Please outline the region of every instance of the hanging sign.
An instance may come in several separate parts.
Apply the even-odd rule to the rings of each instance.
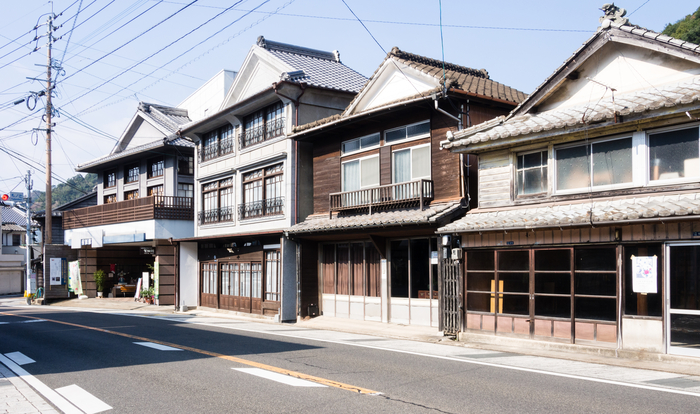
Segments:
[[[639,293],[657,293],[657,256],[632,256],[632,283],[633,291]]]
[[[73,292],[79,295],[82,295],[82,286],[80,276],[80,261],[73,261],[69,263],[69,275],[68,288],[70,292]]]

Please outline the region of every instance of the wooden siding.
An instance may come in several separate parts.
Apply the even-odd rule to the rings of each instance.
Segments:
[[[618,226],[592,227],[588,226],[575,228],[509,231],[485,232],[481,233],[473,232],[461,234],[462,239],[461,243],[464,248],[529,246],[564,245],[587,243],[615,243],[615,228],[621,229],[621,239],[617,242],[639,242],[685,240],[695,240],[700,241],[700,237],[693,234],[700,234],[700,219],[696,220],[683,220],[644,224],[622,224]]]
[[[175,246],[166,245],[156,246],[156,260],[159,264],[159,305],[175,305],[175,281],[177,273],[176,270],[178,261],[175,254],[176,250]]]
[[[320,311],[319,300],[319,286],[318,263],[319,259],[318,250],[318,245],[316,242],[300,241],[300,268],[296,270],[300,273],[301,286],[300,291],[301,298],[300,299],[301,308],[299,317],[304,317],[309,316],[308,311],[309,306],[318,306]]]
[[[483,208],[510,205],[511,201],[512,176],[510,154],[507,149],[502,151],[492,152],[480,155],[479,160],[478,178],[479,184],[478,194],[479,206]]]
[[[391,158],[392,160],[391,150],[391,146],[386,146],[381,148],[380,153],[380,185],[391,185],[392,181]]]
[[[434,200],[452,200],[462,198],[461,190],[459,154],[440,149],[440,141],[445,140],[447,131],[451,131],[456,132],[458,128],[456,121],[440,113],[435,113],[431,120],[431,179],[434,184]]]

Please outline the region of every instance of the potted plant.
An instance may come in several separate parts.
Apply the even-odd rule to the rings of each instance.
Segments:
[[[98,269],[94,274],[93,276],[96,284],[97,296],[99,298],[103,297],[103,293],[105,288],[105,273],[102,269]]]
[[[141,290],[141,296],[144,302],[149,304],[153,304],[154,289],[151,286],[150,288]]]

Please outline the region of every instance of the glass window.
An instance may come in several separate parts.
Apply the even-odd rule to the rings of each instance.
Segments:
[[[547,150],[517,155],[517,166],[516,170],[517,190],[517,195],[527,195],[547,192],[548,180],[548,155]]]
[[[107,171],[109,172],[105,172],[104,179],[104,188],[108,188],[116,186],[116,172],[114,171]]]
[[[148,178],[158,177],[163,176],[164,166],[164,160],[163,157],[149,160]]]
[[[662,247],[659,243],[649,245],[624,246],[624,272],[625,270],[624,309],[626,315],[653,316],[658,317],[662,316],[662,279],[663,272]],[[632,256],[657,256],[657,294],[649,293],[645,295],[633,291],[632,272]]]
[[[423,178],[429,179],[431,175],[430,154],[430,145],[409,148],[393,152],[393,182],[397,183],[413,181]]]
[[[632,182],[633,177],[632,168],[632,138],[625,138],[616,140],[601,142],[569,148],[557,149],[555,155],[556,159],[557,185],[557,190],[585,189],[591,187],[622,184]]]
[[[156,186],[148,187],[147,192],[148,196],[163,196],[164,194],[164,190],[163,185],[158,185]]]
[[[391,296],[399,298],[409,298],[409,245],[408,240],[391,241]]]
[[[194,175],[194,158],[190,156],[178,156],[178,174],[183,175]]]
[[[269,301],[280,301],[280,250],[265,251],[265,299]]]
[[[126,191],[124,194],[124,200],[130,200],[139,198],[139,194],[138,190],[134,190],[130,191]]]
[[[698,127],[694,128],[653,134],[649,134],[649,162],[650,174],[649,179],[653,181],[660,180],[667,180],[681,178],[696,177],[700,176],[700,166],[698,132]]]
[[[408,139],[412,139],[429,136],[430,132],[430,121],[424,121],[414,124],[405,126],[387,131],[385,134],[385,141],[388,143]]]
[[[370,135],[363,137],[343,142],[341,145],[341,152],[344,154],[350,153],[362,149],[368,149],[379,145],[380,141],[380,133],[375,133]]]
[[[346,162],[342,164],[342,192],[353,191],[379,185],[379,155],[369,157]]]
[[[140,173],[138,164],[134,164],[136,165],[131,165],[126,167],[125,172],[125,181],[128,183],[137,182],[139,179],[139,173]]]
[[[116,194],[112,194],[110,195],[106,195],[105,194],[103,203],[106,204],[113,203],[117,202],[117,198]]]
[[[202,204],[203,208],[199,215],[199,224],[205,224],[229,221],[233,220],[233,178],[225,179],[208,183],[202,185]],[[180,194],[180,186],[184,186],[186,191],[188,191],[187,186],[193,186],[190,184],[178,184],[178,193]]]
[[[284,197],[283,164],[277,164],[272,166],[256,170],[243,174],[243,202],[239,207],[239,218],[242,219],[267,216],[284,214]]]
[[[250,146],[274,137],[280,136],[284,134],[285,121],[284,114],[284,103],[278,102],[254,113],[244,118],[244,130],[241,142],[242,147]]]
[[[193,191],[194,187],[193,184],[178,183],[177,192],[177,196],[180,197],[190,197],[190,198],[194,196]]]

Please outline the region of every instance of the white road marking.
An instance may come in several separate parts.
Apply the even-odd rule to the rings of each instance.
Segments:
[[[298,387],[327,387],[327,386],[317,383],[282,374],[269,371],[257,368],[233,368],[234,370],[253,375],[288,385]]]
[[[38,320],[29,320],[16,322],[19,323],[33,323],[42,322],[46,322],[46,320],[36,319]]]
[[[18,376],[42,395],[65,414],[83,414],[83,412],[77,408],[63,397],[23,369],[18,365],[5,356],[0,354],[0,362],[6,366]]]
[[[36,362],[36,361],[28,357],[20,352],[15,352],[11,353],[8,353],[4,355],[9,358],[14,362],[19,365],[23,365],[32,363]]]
[[[102,401],[87,391],[74,384],[72,385],[56,389],[56,391],[87,414],[94,414],[113,409],[112,407]]]
[[[9,322],[0,322],[0,325],[9,324]]]
[[[155,349],[163,351],[184,351],[181,349],[172,347],[155,343],[149,342],[134,342],[134,344],[135,344]]]

